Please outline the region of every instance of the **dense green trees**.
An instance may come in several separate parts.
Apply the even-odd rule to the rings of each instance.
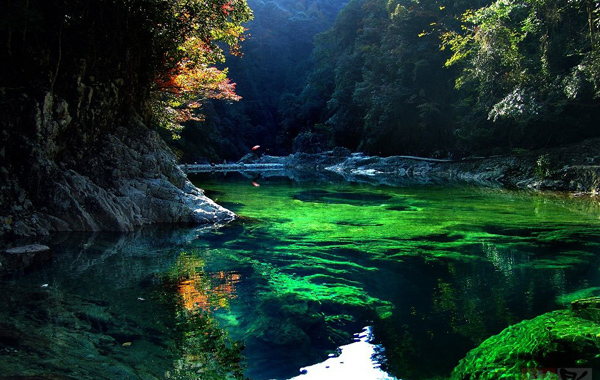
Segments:
[[[320,133],[312,126],[324,124],[329,133],[329,145],[342,145],[370,153],[387,155],[401,152],[415,154],[445,153],[451,146],[451,124],[442,121],[452,112],[448,90],[451,79],[449,71],[440,70],[446,58],[439,52],[438,41],[435,33],[425,33],[447,16],[436,2],[424,2],[409,4],[392,1],[353,0],[340,14],[334,28],[318,37],[315,52],[318,67],[306,87],[297,100],[297,108],[301,109],[304,104],[314,102],[316,87],[321,90],[317,97],[321,100],[320,106],[327,111],[320,113],[318,119],[306,122],[296,121],[288,124],[303,125],[300,140],[306,134]],[[322,87],[323,82],[331,84]]]
[[[594,1],[514,0],[353,0],[349,1],[301,0],[248,0],[258,18],[246,26],[250,29],[242,60],[233,56],[228,59],[229,70],[216,66],[223,60],[222,42],[237,55],[244,33],[242,25],[252,17],[246,1],[131,0],[91,2],[59,0],[2,1],[5,11],[0,17],[4,92],[25,86],[32,89],[51,88],[58,93],[68,93],[81,84],[108,82],[117,87],[121,110],[133,108],[147,115],[155,115],[154,123],[171,128],[178,123],[185,127],[173,144],[185,161],[235,159],[248,152],[248,148],[258,143],[276,155],[297,151],[316,151],[342,146],[372,154],[414,154],[440,157],[500,153],[514,149],[532,149],[574,141],[599,134],[594,122],[600,115],[600,35],[600,4]],[[212,102],[208,99],[237,100],[242,97],[241,103]],[[166,107],[170,112],[155,112]]]
[[[565,2],[550,0],[478,2],[421,0],[353,0],[340,14],[334,27],[316,39],[315,56],[318,63],[304,90],[298,94],[282,125],[286,134],[296,134],[297,147],[301,149],[307,139],[330,147],[340,145],[374,154],[419,154],[436,156],[497,153],[516,148],[532,149],[598,135],[594,121],[598,116],[598,44],[599,4],[588,1]]]
[[[599,19],[600,3],[587,1],[528,0],[524,1],[497,1],[487,7],[464,13],[462,31],[449,31],[443,37],[445,44],[453,53],[446,65],[460,65],[461,73],[456,82],[457,87],[463,89],[470,96],[462,98],[469,110],[462,116],[469,121],[485,114],[492,123],[471,122],[461,128],[460,133],[473,144],[492,144],[492,141],[482,140],[480,130],[487,128],[492,139],[500,138],[508,145],[520,147],[537,147],[547,144],[563,143],[599,134],[594,121],[598,116],[599,75],[598,44],[596,36]]]

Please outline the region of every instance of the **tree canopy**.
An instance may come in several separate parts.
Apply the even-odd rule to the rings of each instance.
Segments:
[[[591,1],[530,0],[526,1],[499,0],[495,1],[385,0],[353,0],[340,12],[334,27],[316,38],[314,53],[317,64],[309,76],[304,89],[287,102],[290,106],[281,124],[282,133],[293,137],[297,149],[307,149],[307,145],[324,149],[339,145],[373,154],[414,154],[441,156],[500,153],[512,149],[532,149],[574,141],[600,134],[593,121],[599,116],[599,70],[597,29],[600,25],[600,3]]]
[[[452,56],[446,61],[446,66],[460,66],[460,73],[456,81],[456,87],[471,95],[464,99],[471,109],[467,115],[487,115],[487,120],[493,122],[491,129],[497,129],[510,136],[512,144],[537,145],[533,142],[541,137],[544,143],[550,143],[554,140],[572,140],[599,133],[593,121],[598,114],[598,98],[600,94],[600,67],[597,32],[600,21],[600,3],[589,1],[528,0],[520,1],[499,0],[487,6],[476,10],[469,10],[463,14],[461,29],[447,32],[442,37],[445,46],[452,51]],[[462,130],[468,133],[481,127],[477,122]]]
[[[92,3],[78,0],[3,0],[4,13],[0,15],[1,57],[5,68],[1,88],[49,88],[66,94],[80,83],[109,81],[119,88],[119,106],[132,107],[154,117],[154,122],[182,136],[172,144],[186,160],[238,158],[256,144],[271,148],[272,153],[283,154],[294,151],[317,151],[340,146],[376,155],[411,154],[445,157],[502,153],[517,149],[532,149],[575,141],[600,134],[595,122],[600,116],[600,57],[599,52],[600,2],[588,0],[561,1],[557,0],[360,0],[340,1],[249,0],[258,17],[247,25],[253,14],[245,0],[99,0]],[[240,42],[246,38],[244,59],[238,60]],[[229,70],[222,64],[227,55]]]
[[[208,98],[223,98],[235,100],[234,85],[226,77],[226,71],[215,69],[214,64],[224,61],[223,45],[228,45],[232,53],[237,54],[245,31],[242,25],[253,16],[245,0],[100,0],[91,2],[76,0],[33,0],[19,1],[3,0],[0,28],[3,47],[1,57],[6,66],[0,85],[6,88],[48,88],[63,95],[73,90],[75,76],[79,82],[111,82],[122,88],[120,93],[127,94],[120,100],[124,107],[135,105],[139,108],[150,99],[153,92],[160,92],[163,96],[167,95],[181,104]]]

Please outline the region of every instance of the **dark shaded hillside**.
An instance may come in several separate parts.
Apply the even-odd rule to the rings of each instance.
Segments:
[[[230,57],[227,62],[230,76],[237,84],[237,93],[243,98],[240,102],[229,104],[217,101],[203,108],[206,121],[187,123],[180,140],[173,142],[172,146],[181,151],[183,162],[236,160],[249,152],[249,148],[258,144],[273,154],[288,154],[291,150],[291,141],[281,134],[281,123],[295,95],[304,85],[306,77],[313,66],[312,53],[314,36],[330,27],[347,0],[326,1],[322,0],[280,0],[274,1],[248,0],[255,16],[254,20],[246,25],[249,35],[243,46],[243,58]]]

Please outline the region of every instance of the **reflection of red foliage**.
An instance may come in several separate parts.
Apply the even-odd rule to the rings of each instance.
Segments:
[[[184,306],[187,310],[191,311],[200,309],[206,312],[210,312],[211,308],[216,309],[227,306],[228,300],[236,298],[236,286],[241,280],[241,274],[234,272],[221,271],[210,275],[210,286],[206,286],[205,278],[198,274],[195,275],[190,279],[183,280],[179,282],[178,291],[183,300]]]

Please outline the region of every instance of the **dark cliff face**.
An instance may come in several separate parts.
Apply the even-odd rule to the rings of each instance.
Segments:
[[[232,219],[232,213],[216,205],[191,184],[176,166],[174,158],[157,135],[147,127],[152,71],[160,60],[161,52],[153,46],[150,7],[134,6],[138,2],[37,0],[8,3],[0,16],[0,202],[0,236],[22,236],[69,230],[130,230],[139,225],[164,222],[204,223]]]
[[[3,123],[0,174],[2,184],[0,188],[0,236],[23,236],[60,231],[130,230],[137,226],[153,223],[216,223],[232,219],[234,215],[206,198],[200,190],[194,187],[176,165],[174,157],[156,133],[148,129],[133,112],[128,118],[116,118],[116,112],[93,107],[93,94],[74,105],[48,92],[41,100],[19,93],[19,102],[13,117]],[[100,122],[108,124],[119,119],[120,124],[98,131],[81,131],[78,116],[91,114]],[[99,94],[98,105],[117,102],[115,94]],[[89,94],[95,93],[91,88]]]

